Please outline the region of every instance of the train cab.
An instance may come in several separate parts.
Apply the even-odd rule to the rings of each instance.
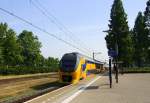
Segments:
[[[79,80],[86,78],[88,74],[89,76],[90,72],[91,71],[96,70],[96,66],[97,68],[96,64],[100,64],[93,61],[93,60],[82,55],[78,53],[67,53],[66,55],[65,53],[60,61],[59,74],[59,78],[60,82],[65,83],[72,84],[72,83],[74,84],[78,82],[79,82]]]

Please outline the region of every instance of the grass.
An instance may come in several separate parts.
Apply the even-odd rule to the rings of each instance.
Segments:
[[[141,67],[139,68],[124,68],[124,73],[150,73],[150,67]]]
[[[54,73],[53,74],[49,73],[45,73],[43,74],[36,74],[24,75],[14,76],[16,75],[10,76],[0,76],[0,102],[11,102],[15,100],[17,100],[23,97],[30,96],[34,95],[44,90],[46,90],[51,87],[55,85],[58,80],[58,74]],[[19,80],[16,80],[17,78]],[[11,82],[10,80],[11,78]],[[15,80],[13,80],[14,78]],[[5,79],[7,80],[4,80]]]

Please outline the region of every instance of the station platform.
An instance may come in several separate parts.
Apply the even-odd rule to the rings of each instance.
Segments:
[[[56,91],[42,96],[34,99],[27,102],[25,103],[150,103],[150,74],[126,74],[122,75],[119,75],[119,82],[117,85],[113,76],[113,84],[111,90],[109,87],[109,79],[107,75],[97,75],[86,79],[75,85],[68,86]]]

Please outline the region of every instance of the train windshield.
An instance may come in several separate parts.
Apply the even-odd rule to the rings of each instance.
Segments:
[[[63,56],[61,60],[60,66],[60,70],[63,72],[74,72],[75,70],[77,58],[76,54],[67,54]]]

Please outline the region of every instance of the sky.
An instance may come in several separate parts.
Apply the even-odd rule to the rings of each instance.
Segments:
[[[91,56],[93,51],[94,52],[102,52],[99,54],[95,55],[95,58],[102,61],[108,60],[108,56],[107,51],[105,39],[106,33],[102,32],[105,30],[108,30],[108,26],[110,17],[110,12],[113,2],[113,0],[0,0],[0,7],[9,11],[29,21],[33,24],[39,26],[39,27],[72,44],[79,48],[84,49],[85,52],[81,52],[81,51],[70,46],[54,38],[47,34],[42,32],[23,22],[1,11],[0,12],[0,22],[7,22],[10,28],[14,29],[17,33],[17,35],[23,31],[21,30],[27,30],[31,31],[35,34],[34,35],[38,36],[39,40],[42,44],[42,46],[41,51],[45,58],[46,57],[52,56],[51,57],[61,58],[65,53],[74,52],[79,52],[86,55]],[[130,29],[133,28],[135,19],[139,11],[144,11],[145,9],[147,0],[123,0],[124,9],[128,16],[128,22]],[[49,12],[48,17],[44,16],[34,5],[38,5],[40,3],[39,7],[43,7]],[[65,33],[63,28],[60,28],[60,24],[63,24],[65,27]],[[49,15],[52,14],[52,16]]]

